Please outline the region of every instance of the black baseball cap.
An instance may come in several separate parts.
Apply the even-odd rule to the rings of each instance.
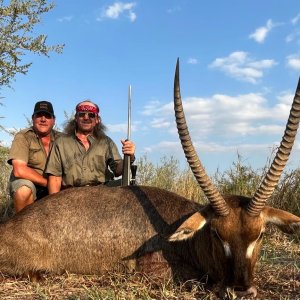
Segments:
[[[49,114],[53,117],[55,117],[53,107],[51,103],[47,101],[40,101],[35,104],[33,115],[39,113],[44,112]]]

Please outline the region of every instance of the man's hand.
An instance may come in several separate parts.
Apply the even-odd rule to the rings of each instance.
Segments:
[[[49,175],[48,184],[48,190],[49,194],[53,194],[59,192],[61,189],[62,177],[59,176]]]
[[[135,145],[132,141],[126,140],[121,140],[122,146],[122,153],[125,155],[130,155],[131,158],[134,158],[135,150]]]

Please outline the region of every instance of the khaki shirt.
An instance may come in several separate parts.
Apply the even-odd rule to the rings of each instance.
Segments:
[[[88,139],[90,146],[87,151],[75,134],[73,135],[65,135],[58,138],[55,142],[46,167],[45,173],[56,176],[62,177],[62,187],[91,185],[106,182],[113,178],[116,166],[122,159],[114,142],[107,136],[98,140],[89,135]]]
[[[24,129],[17,133],[15,136],[11,146],[7,163],[12,164],[13,159],[24,161],[27,165],[27,166],[33,169],[43,176],[47,159],[47,154],[40,139],[34,131],[32,126],[31,128]],[[54,140],[61,134],[53,129],[51,132],[51,140],[49,150],[50,153]]]

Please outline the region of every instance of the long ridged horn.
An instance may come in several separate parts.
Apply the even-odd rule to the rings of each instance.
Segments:
[[[260,213],[269,197],[271,196],[278,182],[282,172],[288,160],[291,151],[293,146],[299,124],[300,118],[300,77],[292,105],[284,134],[280,145],[273,161],[270,168],[251,201],[247,208],[248,213],[253,216],[256,216]]]
[[[179,58],[177,60],[174,83],[174,107],[177,127],[179,136],[186,158],[193,173],[197,181],[217,214],[221,216],[226,216],[229,212],[229,208],[227,204],[224,199],[215,187],[206,173],[200,161],[192,143],[191,140],[186,122],[185,115],[183,109],[180,91],[179,74]]]

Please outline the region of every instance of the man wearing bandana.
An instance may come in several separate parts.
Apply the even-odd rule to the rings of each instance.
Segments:
[[[112,178],[122,175],[123,167],[123,161],[115,143],[105,133],[106,128],[102,123],[99,114],[99,109],[98,105],[89,100],[85,100],[77,105],[74,119],[68,122],[64,130],[65,134],[57,139],[54,145],[47,164],[45,173],[49,175],[48,186],[49,194],[55,193],[61,190],[69,187],[88,186],[108,183]],[[130,156],[132,163],[134,160],[135,144],[131,141],[122,140],[122,153]]]

